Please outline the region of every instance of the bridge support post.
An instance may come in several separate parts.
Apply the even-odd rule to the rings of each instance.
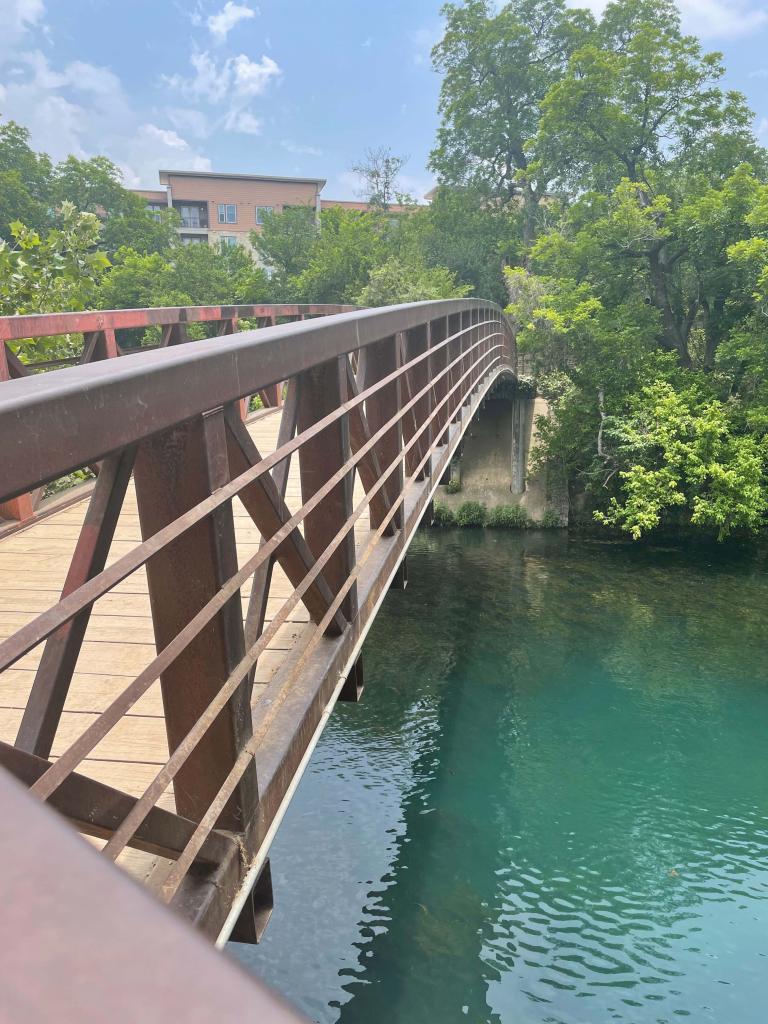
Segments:
[[[432,390],[433,396],[433,408],[437,408],[437,416],[433,427],[434,435],[438,440],[438,446],[444,446],[448,441],[447,428],[449,413],[447,404],[441,405],[448,392],[448,377],[443,372],[449,364],[449,346],[437,347],[449,337],[449,317],[442,317],[431,323],[430,337],[429,378],[435,383]]]
[[[395,590],[405,590],[408,583],[408,579],[407,556],[404,556],[397,568],[390,585],[390,589]]]
[[[302,498],[306,504],[351,456],[349,417],[345,414],[321,432],[305,442],[298,451],[299,458]],[[339,408],[346,394],[347,382],[347,358],[343,356],[298,374],[297,383],[298,404],[296,432],[300,433]],[[319,558],[351,515],[353,508],[353,489],[354,473],[350,472],[307,515],[304,521],[305,538],[313,557]],[[324,567],[323,573],[335,598],[355,566],[355,535],[352,527],[335,550]],[[350,623],[357,613],[357,589],[354,583],[341,602],[340,611]]]
[[[392,336],[367,347],[364,363],[364,387],[369,388],[401,366],[396,336]],[[402,405],[400,378],[380,389],[366,400],[366,414],[371,433],[375,433],[399,411]],[[378,445],[378,456],[382,469],[386,470],[402,452],[403,444],[402,420],[398,420],[394,426],[385,432]],[[398,499],[404,487],[404,474],[402,460],[389,476],[386,486],[390,506]],[[377,529],[381,524],[382,520],[377,509],[372,507],[370,511],[372,529]],[[394,514],[393,521],[397,529],[403,529],[403,509],[401,505]]]
[[[359,655],[353,665],[349,673],[339,694],[338,700],[344,702],[357,702],[361,699],[364,689],[364,675],[362,655]]]
[[[144,540],[172,522],[230,480],[223,410],[219,409],[172,428],[143,442],[137,454],[134,475],[142,535]],[[148,585],[157,650],[162,650],[237,570],[237,555],[231,502],[227,502],[164,548],[147,563]],[[172,752],[200,718],[245,653],[241,599],[238,591],[160,677],[169,747]],[[174,788],[177,811],[186,817],[199,821],[215,798],[253,732],[246,679],[211,725],[175,777]],[[244,833],[252,826],[259,801],[255,765],[250,763],[218,820],[218,827]]]
[[[274,904],[270,860],[267,858],[255,884],[249,893],[239,917],[230,935],[230,941],[251,944],[259,943],[273,912]]]
[[[452,424],[460,418],[461,404],[460,394],[456,393],[449,398],[447,405],[449,412],[449,419]],[[459,336],[454,338],[448,345],[448,361],[449,365],[460,357],[463,339]],[[457,313],[449,316],[449,338],[461,332],[463,324],[463,313]],[[461,377],[462,358],[449,372],[448,377],[449,384],[448,388],[449,392]]]
[[[417,442],[408,452],[406,456],[408,475],[414,475],[416,480],[421,481],[430,475],[429,460],[423,461],[432,439],[431,425],[421,433]],[[426,353],[429,346],[428,325],[424,324],[406,331],[404,337],[404,357],[406,363],[411,361]],[[430,399],[431,393],[427,392],[424,396],[417,400],[412,410],[412,415],[405,418],[404,427],[405,441],[409,441],[419,427],[428,420],[431,409]],[[428,384],[428,360],[424,359],[411,368],[406,374],[409,394],[409,401]]]

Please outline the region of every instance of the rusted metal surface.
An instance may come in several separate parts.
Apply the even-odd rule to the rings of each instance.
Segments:
[[[163,348],[0,384],[0,427],[10,455],[0,500],[24,492],[73,469],[105,459],[62,597],[0,644],[0,673],[46,643],[17,745],[0,758],[32,791],[83,831],[106,840],[101,859],[116,860],[128,845],[163,855],[171,866],[149,883],[161,901],[169,903],[212,938],[221,934],[233,906],[242,908],[236,933],[256,939],[271,912],[271,883],[264,859],[270,837],[334,699],[359,699],[364,682],[359,648],[390,585],[405,586],[404,552],[478,404],[499,376],[514,373],[515,352],[510,330],[498,308],[482,300],[449,300],[318,317],[316,306],[296,313],[296,322],[233,334],[239,317],[258,315],[235,306],[218,309],[222,333],[207,341],[174,345],[187,319],[168,320],[168,311],[142,311],[167,327]],[[92,606],[144,569],[148,580],[156,654],[51,761],[47,759]],[[87,759],[159,679],[168,755],[137,797],[87,779]],[[287,395],[276,451],[261,453],[242,424],[237,404],[245,395],[282,391]],[[301,604],[310,614],[295,646],[255,701],[250,700],[254,666]],[[106,553],[135,453],[134,478],[142,540],[106,564]],[[258,544],[238,553],[232,503],[239,502],[258,529]],[[289,588],[266,616],[274,566],[282,568]],[[292,455],[300,465],[300,496],[287,490]],[[86,322],[80,328],[106,336],[118,324]],[[240,589],[251,580],[253,589],[244,617]],[[257,879],[255,897],[237,896]],[[158,805],[171,796],[176,813]]]
[[[68,365],[86,364],[129,354],[141,350],[121,348],[116,331],[135,331],[142,328],[161,327],[159,348],[163,348],[188,342],[187,323],[211,324],[214,338],[237,332],[240,318],[256,319],[257,323],[275,325],[279,320],[302,321],[308,318],[352,311],[355,307],[336,304],[314,305],[281,304],[195,307],[171,307],[151,309],[120,310],[80,313],[40,314],[0,318],[0,382],[32,375],[51,369]],[[80,356],[23,363],[10,346],[12,342],[61,335],[82,335],[83,347]],[[0,517],[13,521],[27,522],[35,514],[42,492],[42,487],[32,492],[19,495],[0,505]],[[281,405],[282,386],[275,384],[256,392],[266,407]],[[243,415],[248,401],[243,399]]]
[[[302,318],[352,311],[354,306],[335,304],[242,304],[227,306],[166,307],[86,312],[71,312],[0,317],[0,341],[12,341],[68,334],[79,334],[181,324],[266,318],[273,324],[277,318]]]
[[[351,455],[348,416],[346,412],[299,449],[302,497],[305,503],[311,502],[317,492],[343,467],[347,466]],[[347,357],[341,356],[301,373],[298,378],[298,431],[303,432],[343,405],[347,384]],[[352,511],[352,469],[330,492],[322,503],[311,510],[304,520],[305,537],[315,558],[320,558]],[[355,556],[353,532],[349,532],[329,560],[325,575],[335,598],[354,567]],[[353,586],[339,606],[344,625],[353,620],[357,612],[356,590]],[[338,621],[335,617],[330,624],[333,628]]]
[[[2,864],[0,935],[3,950],[0,992],[0,1018],[6,1024],[102,1024],[106,1020],[120,1024],[164,1024],[175,1019],[191,1024],[241,1024],[244,1018],[276,1024],[306,1024],[307,1019],[285,1001],[215,951],[180,920],[98,856],[61,820],[30,799],[16,780],[0,772],[0,857]]]
[[[230,480],[223,413],[220,409],[191,420],[147,441],[139,450],[134,473],[142,536],[147,539]],[[226,502],[155,556],[146,566],[157,650],[164,650],[204,606],[238,570],[231,502]],[[169,751],[174,752],[219,692],[222,684],[245,654],[244,635],[239,596],[233,593],[160,676]],[[240,685],[177,773],[176,802],[179,813],[197,819],[204,813],[252,731],[246,688]],[[223,812],[221,826],[235,831],[246,831],[258,805],[254,770],[243,780],[242,788]]]

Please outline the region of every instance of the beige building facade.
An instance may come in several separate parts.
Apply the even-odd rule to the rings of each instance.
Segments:
[[[273,212],[281,212],[289,206],[300,206],[320,210],[320,193],[326,181],[322,179],[288,178],[238,174],[160,170],[159,175],[161,190],[136,190],[146,200],[150,209],[159,210],[164,206],[175,209],[181,220],[179,231],[181,240],[187,244],[203,243],[250,246],[250,232],[260,232],[265,216]]]
[[[169,206],[176,210],[181,220],[179,235],[184,244],[200,244],[243,245],[250,248],[250,235],[253,230],[260,234],[265,216],[296,206],[308,207],[319,215],[321,210],[334,206],[352,210],[366,211],[370,207],[363,202],[322,199],[321,192],[327,182],[323,179],[262,176],[257,175],[161,170],[159,174],[160,189],[138,189],[133,191],[145,199],[150,210],[159,211]],[[406,207],[393,206],[389,209],[394,213],[406,212]]]

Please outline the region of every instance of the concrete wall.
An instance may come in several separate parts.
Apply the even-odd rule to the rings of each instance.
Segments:
[[[497,505],[518,504],[527,510],[530,519],[540,521],[548,510],[557,511],[563,525],[567,525],[567,494],[553,473],[532,471],[531,454],[535,446],[537,434],[536,417],[548,415],[548,404],[544,398],[518,395],[513,397],[489,397],[465,434],[459,459],[454,466],[454,475],[460,477],[461,491],[450,495],[444,486],[439,487],[438,499],[454,508],[466,501],[480,501],[490,509]]]

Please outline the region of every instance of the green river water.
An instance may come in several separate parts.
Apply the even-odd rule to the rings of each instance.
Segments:
[[[768,556],[755,549],[648,547],[575,539],[559,532],[423,531],[409,553],[409,588],[388,595],[365,647],[366,692],[362,704],[338,706],[272,848],[276,911],[260,947],[229,946],[237,957],[317,1021],[350,1024],[608,1024],[665,1024],[687,1018],[694,1024],[764,1024],[768,1017]]]

